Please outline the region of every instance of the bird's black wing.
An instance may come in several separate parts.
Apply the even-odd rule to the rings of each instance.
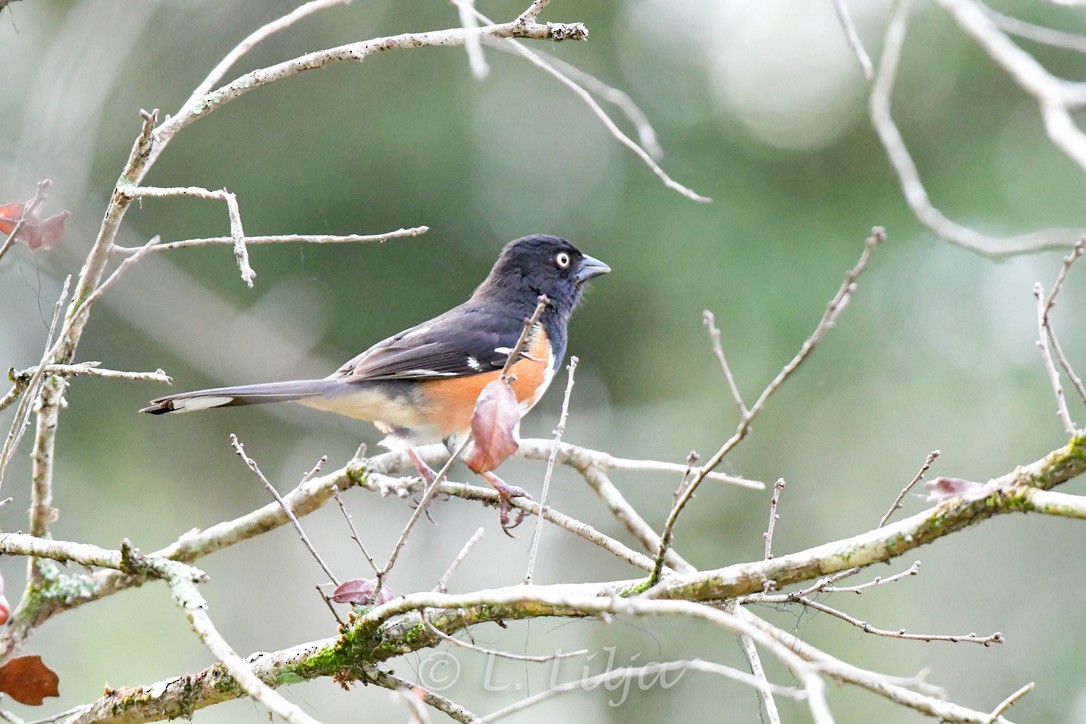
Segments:
[[[516,345],[523,328],[523,319],[501,313],[490,307],[467,302],[440,316],[397,334],[377,344],[346,363],[330,377],[347,382],[374,380],[418,380],[462,376],[490,372],[503,367],[510,351]]]

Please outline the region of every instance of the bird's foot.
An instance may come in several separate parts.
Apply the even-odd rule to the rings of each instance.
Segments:
[[[480,475],[496,489],[499,498],[498,505],[500,513],[500,522],[503,530],[509,537],[514,537],[510,531],[522,523],[527,511],[517,508],[515,519],[511,519],[510,513],[512,508],[509,501],[513,498],[520,497],[532,500],[531,496],[524,490],[518,487],[510,486],[491,472],[485,472]]]

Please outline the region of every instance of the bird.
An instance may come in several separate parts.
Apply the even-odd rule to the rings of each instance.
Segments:
[[[433,475],[412,448],[441,440],[452,452],[467,438],[476,401],[486,384],[498,378],[544,295],[546,303],[509,371],[521,417],[538,403],[562,364],[567,347],[567,325],[590,280],[612,270],[606,263],[583,253],[565,238],[535,233],[506,243],[488,275],[467,300],[442,314],[386,338],[343,364],[327,377],[196,390],[153,399],[141,412],[157,415],[225,407],[289,401],[305,406],[372,422],[386,437],[379,443],[392,450],[406,451],[426,478]],[[498,491],[504,528],[509,499],[528,495],[522,489],[507,485],[494,474],[482,475]]]

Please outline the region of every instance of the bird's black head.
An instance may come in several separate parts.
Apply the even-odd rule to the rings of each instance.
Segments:
[[[585,284],[591,278],[609,272],[610,268],[604,263],[583,253],[567,240],[550,235],[531,235],[514,240],[506,245],[488,276],[473,295],[477,298],[500,295],[508,299],[515,298],[529,309],[534,308],[539,295],[544,294],[551,300],[552,306],[561,316],[570,314],[579,301]]]

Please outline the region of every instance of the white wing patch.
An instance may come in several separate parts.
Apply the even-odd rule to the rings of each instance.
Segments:
[[[185,412],[194,411],[218,407],[228,404],[235,399],[231,396],[205,396],[185,399],[177,399],[172,402],[172,411],[179,412]]]
[[[468,356],[466,360],[466,364],[473,370],[478,371],[482,371],[482,367],[478,360],[473,356]]]

